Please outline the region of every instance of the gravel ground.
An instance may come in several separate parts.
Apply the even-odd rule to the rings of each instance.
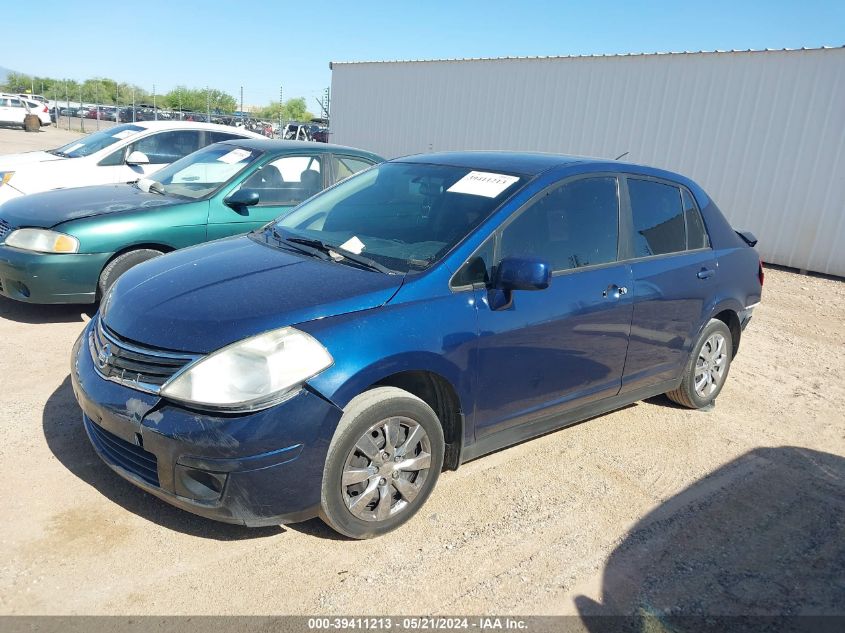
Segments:
[[[845,613],[845,382],[845,282],[768,268],[763,301],[750,325],[716,408],[706,413],[679,409],[662,396],[482,458],[444,475],[428,503],[414,520],[398,531],[370,542],[342,541],[318,521],[276,528],[248,529],[213,523],[170,507],[121,480],[99,461],[87,443],[69,383],[69,349],[91,313],[86,308],[24,306],[0,298],[0,423],[6,434],[0,445],[0,478],[6,491],[0,498],[0,614],[505,614],[672,613]],[[39,135],[0,129],[0,152],[11,152],[37,138],[48,148],[68,133],[50,128]]]

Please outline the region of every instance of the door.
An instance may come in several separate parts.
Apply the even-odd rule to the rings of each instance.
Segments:
[[[694,340],[708,315],[712,299],[715,295],[717,266],[699,211],[693,198],[686,189],[674,183],[642,177],[627,177],[630,217],[624,216],[629,223],[631,263],[633,278],[633,313],[629,349],[623,377],[623,393],[674,379],[680,374]]]
[[[231,190],[229,194],[242,189],[257,192],[260,199],[256,205],[234,209],[222,203],[212,204],[209,215],[208,232],[209,240],[247,232],[257,228],[282,215],[301,202],[322,190],[325,186],[324,156],[318,153],[281,156],[273,159],[254,172],[246,176],[243,182]]]
[[[475,285],[479,333],[476,362],[477,371],[475,425],[477,439],[526,422],[545,413],[555,413],[619,393],[631,318],[630,267],[618,262],[619,211],[618,182],[616,176],[590,176],[572,180],[545,193],[501,229],[494,246],[489,246],[486,256],[496,263],[507,257],[533,256],[548,260],[554,272],[549,288],[538,291],[513,291],[511,304],[503,309],[491,309],[492,290]]]

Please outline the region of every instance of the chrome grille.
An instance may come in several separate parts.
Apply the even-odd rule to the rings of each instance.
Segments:
[[[193,355],[146,347],[127,341],[106,327],[98,316],[89,338],[89,349],[97,372],[106,379],[149,393],[158,393],[161,386],[183,367],[199,357]]]
[[[0,243],[2,243],[8,235],[8,234],[12,232],[12,228],[9,223],[2,219],[0,219]]]

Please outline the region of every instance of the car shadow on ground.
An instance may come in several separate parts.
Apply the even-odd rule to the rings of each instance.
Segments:
[[[262,528],[250,528],[222,523],[203,518],[173,507],[127,482],[117,475],[99,459],[90,444],[81,421],[81,411],[74,398],[69,375],[50,397],[44,408],[42,422],[44,435],[49,448],[62,465],[75,475],[112,501],[133,513],[168,529],[203,538],[225,541],[261,538],[278,534],[284,531],[279,525]]]
[[[16,322],[34,324],[83,322],[86,317],[90,318],[97,310],[96,304],[80,305],[61,304],[57,305],[39,305],[20,302],[0,296],[0,319],[5,319]]]
[[[841,627],[845,589],[845,457],[796,447],[758,448],[725,465],[659,506],[636,524],[610,556],[603,572],[601,602],[582,595],[574,599],[585,626],[592,632],[618,630],[657,631],[796,630],[831,631]]]

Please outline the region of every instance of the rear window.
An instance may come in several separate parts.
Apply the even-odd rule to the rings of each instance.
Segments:
[[[684,213],[681,202],[681,193],[678,187],[654,181],[633,179],[628,178],[628,185],[634,228],[634,257],[640,257],[678,252],[686,250],[686,235]]]

